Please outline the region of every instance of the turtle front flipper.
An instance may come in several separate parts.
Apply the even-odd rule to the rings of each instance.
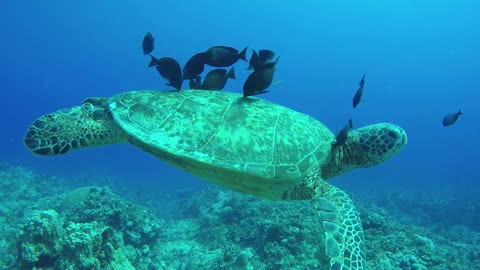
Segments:
[[[37,119],[27,130],[24,142],[27,148],[34,153],[41,155],[48,156],[64,154],[77,149],[116,143],[126,142],[128,138],[127,135],[115,122],[108,111],[107,107],[89,102],[84,102],[82,106],[76,106],[72,108],[60,110],[56,112],[44,115]]]
[[[330,270],[362,270],[366,269],[366,259],[363,228],[361,222],[359,214],[354,205],[350,197],[342,190],[322,180],[317,190],[321,206],[321,215],[324,220],[322,225],[325,231],[325,251],[330,259]]]

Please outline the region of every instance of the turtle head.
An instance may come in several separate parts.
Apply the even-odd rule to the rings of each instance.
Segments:
[[[389,159],[401,151],[407,143],[407,136],[405,131],[400,127],[396,125],[388,123],[379,123],[350,131],[344,145],[338,146],[332,145],[332,152],[330,161],[322,169],[322,177],[326,179],[337,176],[356,168],[368,168],[379,164]]]
[[[24,141],[25,146],[33,153],[45,156],[64,154],[77,149],[127,141],[127,136],[114,121],[110,112],[105,98],[89,98],[84,101],[81,106],[77,106],[67,109],[63,109],[50,114],[44,115],[34,121],[32,125],[28,128]]]

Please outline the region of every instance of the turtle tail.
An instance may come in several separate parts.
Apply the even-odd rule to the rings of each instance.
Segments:
[[[32,152],[39,155],[48,156],[58,155],[67,153],[77,149],[117,143],[126,142],[128,138],[127,134],[116,124],[111,115],[105,108],[99,106],[95,106],[88,102],[80,106],[76,106],[69,109],[65,109],[49,114],[44,115],[39,118],[28,128],[24,141],[25,146]]]
[[[324,220],[322,225],[325,231],[326,241],[325,249],[326,253],[330,259],[330,269],[355,270],[362,270],[366,269],[366,259],[363,229],[358,211],[356,209],[350,197],[340,189],[331,185],[324,181],[319,190],[319,198],[322,205],[320,214]]]

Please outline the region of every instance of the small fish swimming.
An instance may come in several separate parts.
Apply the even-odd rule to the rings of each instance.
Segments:
[[[171,86],[178,90],[180,90],[183,82],[183,80],[181,68],[179,64],[175,59],[168,57],[164,57],[159,59],[158,58],[156,68],[158,72],[164,79],[168,81],[167,85]]]
[[[333,145],[335,147],[343,146],[345,143],[348,137],[349,131],[353,128],[353,124],[352,119],[349,119],[347,123],[340,131],[336,137],[334,142]]]
[[[231,67],[229,71],[225,69],[216,69],[209,71],[205,77],[205,78],[201,87],[201,89],[208,90],[222,90],[224,87],[228,79],[236,79],[234,69],[234,67]]]
[[[206,62],[210,56],[210,52],[202,52],[194,55],[188,60],[184,66],[183,71],[183,78],[186,80],[194,79],[204,71],[204,66]]]
[[[444,127],[453,125],[454,124],[455,124],[461,114],[462,116],[463,114],[459,108],[458,112],[450,114],[444,117],[442,122]]]
[[[154,47],[154,42],[155,40],[153,36],[150,32],[147,32],[144,37],[143,39],[142,46],[143,51],[144,55],[150,54],[153,51]]]
[[[246,53],[247,47],[240,52],[236,49],[231,47],[223,46],[216,46],[208,49],[207,52],[209,52],[210,56],[205,63],[210,66],[217,67],[228,67],[234,64],[240,59],[247,61],[246,57]]]
[[[252,55],[249,61],[249,65],[248,70],[254,70],[258,68],[262,65],[266,64],[273,61],[275,54],[273,51],[269,50],[261,49],[258,53],[254,50],[252,48]]]
[[[355,94],[353,98],[353,108],[356,108],[361,101],[361,97],[362,98],[365,81],[365,77],[366,73],[365,72],[359,84],[359,87]]]
[[[244,97],[261,94],[269,91],[265,90],[272,84],[274,74],[279,57],[273,62],[270,62],[263,65],[252,72],[248,77],[243,86],[243,93]]]

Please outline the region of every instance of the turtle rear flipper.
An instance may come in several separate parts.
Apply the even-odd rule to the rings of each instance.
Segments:
[[[322,224],[325,231],[325,251],[330,259],[330,270],[362,270],[366,269],[366,260],[364,238],[363,229],[359,215],[350,197],[340,189],[331,185],[324,181],[322,183],[318,190],[318,197],[322,205],[320,214],[324,220]]]
[[[63,109],[53,113],[44,115],[37,119],[28,129],[24,141],[27,148],[34,153],[45,156],[50,156],[64,154],[77,149],[123,142],[127,142],[127,136],[119,126],[115,123],[106,109],[87,102],[80,106],[76,106],[69,109]]]

